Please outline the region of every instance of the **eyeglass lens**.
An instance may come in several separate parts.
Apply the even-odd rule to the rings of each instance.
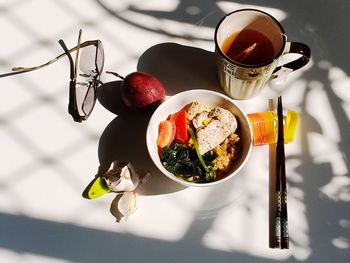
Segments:
[[[103,69],[104,63],[104,53],[102,44],[98,42],[97,46],[93,45],[85,47],[80,50],[79,67],[76,82],[76,100],[78,108],[79,114],[82,116],[89,116],[94,106],[96,100],[97,92],[97,88],[99,84],[100,75]]]

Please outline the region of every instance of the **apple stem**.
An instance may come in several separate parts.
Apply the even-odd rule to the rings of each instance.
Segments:
[[[116,72],[106,71],[106,73],[111,74],[123,80],[124,80],[124,77],[117,73]]]

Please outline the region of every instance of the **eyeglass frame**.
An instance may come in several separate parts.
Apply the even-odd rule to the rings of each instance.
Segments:
[[[75,122],[81,122],[87,119],[91,113],[93,109],[96,102],[97,96],[98,85],[102,83],[100,80],[101,73],[97,64],[97,58],[99,50],[102,50],[102,55],[104,60],[103,44],[98,39],[96,42],[95,64],[95,68],[96,74],[93,76],[86,76],[91,77],[88,83],[88,88],[86,92],[85,97],[81,106],[81,110],[83,111],[84,115],[80,114],[78,109],[76,91],[77,85],[76,81],[77,77],[77,70],[79,54],[79,50],[81,49],[82,44],[80,44],[81,30],[79,30],[78,44],[76,48],[76,54],[75,63],[74,63],[71,55],[63,40],[59,40],[59,43],[64,50],[66,55],[67,55],[70,63],[70,78],[69,97],[68,112],[73,118]],[[91,88],[93,89],[93,93],[94,99],[93,99],[91,108],[89,112],[85,112],[84,108],[84,104]],[[103,69],[103,64],[101,69]]]
[[[92,46],[96,46],[95,64],[95,68],[97,71],[97,75],[93,76],[92,80],[94,84],[99,84],[103,83],[99,79],[102,72],[98,72],[97,59],[97,53],[100,47],[102,50],[103,57],[104,55],[102,42],[99,40],[89,40],[84,42],[80,44],[81,31],[79,31],[78,45],[68,50],[68,49],[63,40],[61,39],[58,41],[61,46],[65,52],[61,54],[53,59],[43,64],[37,66],[31,67],[13,67],[11,72],[0,74],[0,78],[29,72],[37,70],[43,68],[52,64],[62,58],[66,56],[68,57],[70,65],[70,81],[69,94],[68,113],[72,116],[74,121],[81,122],[87,119],[91,113],[94,107],[97,97],[97,86],[95,85],[93,86],[94,90],[94,99],[93,104],[89,113],[82,116],[79,113],[78,107],[76,101],[76,69],[78,57],[79,50],[85,47]],[[75,64],[74,64],[71,53],[77,51]]]

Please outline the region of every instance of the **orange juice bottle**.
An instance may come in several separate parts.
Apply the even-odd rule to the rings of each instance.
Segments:
[[[251,124],[253,132],[253,144],[254,146],[270,144],[277,143],[277,135],[278,127],[277,114],[273,111],[267,111],[265,112],[261,112],[249,114],[248,115],[249,120]],[[293,142],[298,123],[298,113],[293,110],[288,110],[286,116],[284,116],[284,142],[286,143]]]

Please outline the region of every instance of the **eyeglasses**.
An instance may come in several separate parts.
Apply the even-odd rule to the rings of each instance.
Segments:
[[[70,65],[70,73],[69,96],[68,112],[76,122],[81,122],[87,119],[93,110],[97,98],[98,88],[101,83],[100,78],[104,65],[104,53],[103,46],[100,40],[92,40],[81,43],[81,39],[82,29],[79,33],[77,46],[69,50],[62,39],[58,41],[65,52],[48,62],[38,66],[32,67],[16,67],[12,68],[12,72],[0,74],[0,78],[33,71],[48,66],[66,56],[68,57]],[[76,52],[74,62],[71,53]]]

